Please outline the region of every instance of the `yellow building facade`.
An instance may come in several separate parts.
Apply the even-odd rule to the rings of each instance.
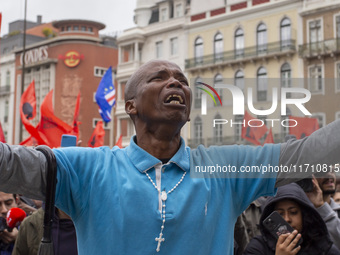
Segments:
[[[232,1],[225,9],[221,8],[218,15],[216,10],[208,10],[203,14],[193,15],[188,26],[188,57],[185,64],[185,69],[190,79],[193,92],[193,100],[191,120],[189,145],[194,147],[201,143],[207,146],[218,144],[246,143],[241,137],[242,124],[235,124],[243,121],[243,116],[235,113],[231,92],[225,88],[219,88],[218,84],[234,85],[242,90],[244,97],[244,109],[250,113],[248,94],[252,94],[254,108],[258,110],[269,110],[276,101],[277,106],[275,111],[267,116],[251,114],[255,118],[263,120],[268,128],[272,127],[275,142],[281,142],[288,133],[288,123],[282,125],[281,121],[288,118],[286,115],[303,116],[302,112],[294,105],[287,105],[286,113],[282,117],[280,93],[282,87],[286,88],[293,87],[303,88],[303,62],[298,53],[298,46],[302,41],[302,33],[298,33],[302,28],[302,21],[299,13],[302,9],[302,1],[264,1],[260,4],[255,5],[256,1],[249,1],[236,3]],[[196,81],[201,81],[215,88],[222,100],[222,105],[217,101],[216,105],[211,97],[207,96],[207,113],[202,115],[202,95],[207,94],[195,85]],[[304,97],[303,93],[291,93],[286,96],[292,98]],[[224,124],[216,124],[216,119],[222,119]],[[277,101],[273,94],[277,88]],[[242,8],[235,8],[235,6],[242,6]]]

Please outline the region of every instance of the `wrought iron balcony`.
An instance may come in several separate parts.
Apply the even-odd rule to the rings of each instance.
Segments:
[[[335,53],[339,53],[340,51],[340,38],[336,38],[332,39],[319,42],[310,43],[301,45],[299,45],[299,56],[304,58],[308,58],[317,57],[323,55],[331,55]]]
[[[5,85],[7,86],[0,86],[0,95],[5,95],[10,93],[10,85]]]
[[[217,54],[206,55],[201,57],[197,57],[185,60],[185,68],[188,69],[203,67],[218,64],[226,64],[235,63],[247,60],[252,60],[258,58],[263,58],[275,56],[280,55],[287,54],[287,52],[296,52],[295,40],[289,40],[287,41],[282,41],[244,48],[235,50],[222,52]]]

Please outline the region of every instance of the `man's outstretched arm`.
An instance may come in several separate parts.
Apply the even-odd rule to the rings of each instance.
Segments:
[[[329,172],[331,164],[332,165],[340,163],[340,120],[337,120],[311,134],[310,136],[303,139],[297,140],[293,139],[281,145],[279,165],[287,166],[287,169],[290,169],[290,172],[279,172],[277,177],[276,186],[277,187],[309,177],[313,174],[317,173],[317,169],[322,171],[327,169]]]
[[[34,149],[21,146],[10,146],[6,144],[0,143],[0,190],[8,193],[23,194],[28,197],[40,200],[43,200],[45,196],[46,184],[46,176],[47,162],[45,156],[40,152]]]

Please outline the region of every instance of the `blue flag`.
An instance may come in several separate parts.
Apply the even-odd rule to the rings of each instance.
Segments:
[[[112,108],[115,104],[116,101],[115,96],[115,90],[114,85],[112,79],[112,67],[110,66],[102,78],[101,82],[100,83],[96,92],[95,98],[97,103],[99,107],[99,112],[102,118],[105,122],[110,122],[111,120],[111,112]]]

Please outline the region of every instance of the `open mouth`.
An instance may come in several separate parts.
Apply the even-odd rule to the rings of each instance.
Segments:
[[[171,95],[170,95],[166,98],[165,103],[174,104],[184,104],[184,100],[183,99],[180,95],[173,94]]]

